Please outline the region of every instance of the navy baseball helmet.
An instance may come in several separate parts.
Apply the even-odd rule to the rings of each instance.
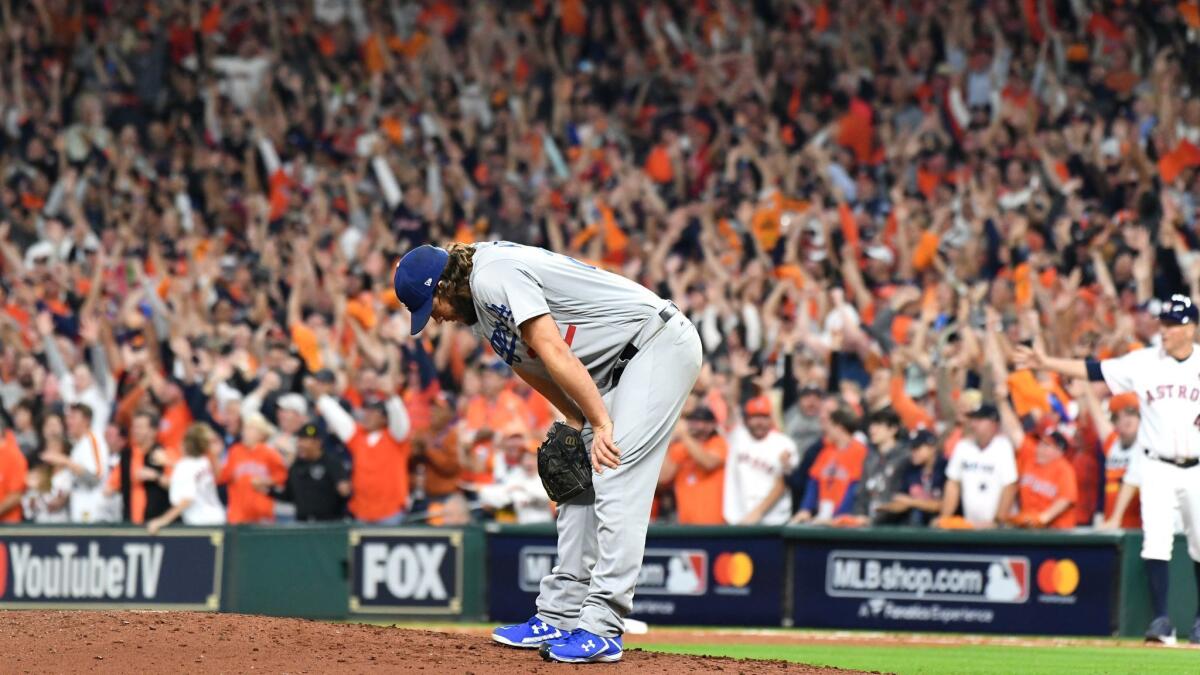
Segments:
[[[411,335],[417,335],[424,327],[430,318],[434,293],[449,256],[446,250],[430,245],[423,245],[406,253],[398,263],[394,276],[394,290],[398,299],[408,308],[412,316],[411,323]]]
[[[1181,294],[1176,294],[1163,303],[1159,313],[1160,322],[1173,325],[1195,325],[1200,318],[1200,313],[1189,297]]]

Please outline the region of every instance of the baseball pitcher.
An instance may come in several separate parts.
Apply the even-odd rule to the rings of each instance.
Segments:
[[[558,503],[558,566],[541,582],[536,614],[524,623],[498,627],[492,640],[514,647],[539,649],[543,659],[570,663],[615,662],[622,657],[623,618],[629,613],[642,560],[652,499],[670,437],[701,366],[701,344],[697,331],[674,305],[632,281],[551,251],[505,242],[440,247],[422,246],[407,253],[396,267],[394,291],[411,312],[414,336],[432,319],[469,324],[517,374],[548,399],[567,419],[554,425],[538,452],[538,472],[551,498]]]

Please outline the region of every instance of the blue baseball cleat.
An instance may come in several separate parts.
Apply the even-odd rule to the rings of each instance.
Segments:
[[[531,649],[537,648],[548,640],[567,637],[567,633],[541,620],[535,615],[524,623],[501,626],[496,628],[492,634],[492,640],[498,643],[513,647]]]
[[[542,645],[539,653],[544,660],[568,663],[608,663],[620,661],[623,653],[622,641],[620,637],[610,638],[601,637],[582,629],[576,629],[568,634],[565,639],[551,641]]]

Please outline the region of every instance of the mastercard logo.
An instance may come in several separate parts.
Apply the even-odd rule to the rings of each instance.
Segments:
[[[1066,596],[1074,593],[1078,586],[1080,578],[1079,569],[1075,562],[1069,559],[1047,559],[1038,567],[1037,576],[1037,584],[1040,591],[1045,594]]]
[[[753,575],[754,565],[750,556],[743,552],[725,552],[718,555],[713,565],[713,573],[715,582],[721,586],[745,587],[750,581]]]

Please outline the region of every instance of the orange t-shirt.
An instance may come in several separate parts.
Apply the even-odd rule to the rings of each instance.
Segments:
[[[540,434],[543,430],[547,430],[555,420],[555,412],[554,408],[547,399],[535,390],[530,389],[524,400],[527,408],[533,420],[533,425],[532,430]]]
[[[720,434],[715,434],[701,444],[706,452],[718,455],[722,463],[711,471],[703,468],[690,456],[683,442],[673,443],[668,450],[669,458],[678,465],[673,484],[679,523],[694,525],[724,525],[723,506],[725,462],[728,455],[728,444]]]
[[[820,502],[832,502],[834,513],[840,508],[850,486],[861,478],[863,466],[867,453],[867,448],[857,441],[852,441],[844,448],[838,448],[829,443],[824,444],[808,476],[818,482],[818,498]]]
[[[476,431],[483,429],[499,430],[510,424],[515,420],[529,428],[533,425],[533,417],[523,399],[510,390],[506,389],[500,392],[494,401],[489,401],[483,394],[472,397],[468,404],[465,417],[467,429]]]
[[[1039,515],[1060,499],[1066,499],[1074,505],[1078,499],[1078,491],[1074,468],[1069,461],[1061,457],[1046,464],[1038,464],[1034,458],[1036,440],[1028,437],[1018,454],[1020,471],[1018,498],[1021,511]],[[1067,529],[1076,526],[1076,514],[1074,508],[1068,508],[1046,527],[1053,529]]]
[[[190,410],[182,400],[165,409],[161,415],[157,437],[158,443],[173,453],[177,453],[182,450],[183,440],[187,430],[193,420]]]
[[[411,449],[408,442],[397,441],[386,429],[373,433],[367,433],[360,425],[346,444],[353,461],[351,477],[352,493],[349,503],[349,510],[358,520],[371,521],[380,520],[396,514],[406,507],[409,493],[409,478],[408,461]]]
[[[891,380],[889,390],[891,403],[907,430],[914,431],[921,429],[933,429],[935,421],[930,413],[908,395],[905,389],[905,381],[903,377],[895,376]]]
[[[136,477],[138,472],[144,467],[145,450],[130,442],[130,474],[131,478],[130,499],[130,517],[132,522],[139,525],[143,523],[146,504],[146,494],[143,482]],[[115,491],[120,491],[122,487],[122,467],[118,466],[114,471],[110,472],[107,484],[109,488]]]
[[[494,483],[494,471],[496,455],[496,450],[492,441],[481,441],[472,445],[467,452],[467,463],[463,468],[461,475],[463,482],[481,485]],[[479,470],[474,469],[479,466]]]
[[[1104,497],[1104,518],[1110,517],[1113,512],[1118,494],[1123,483],[1123,479],[1128,467],[1124,466],[1116,466],[1106,461]],[[1127,529],[1141,529],[1140,506],[1140,497],[1135,494],[1123,516],[1120,526]],[[1110,456],[1112,449],[1119,441],[1119,435],[1114,430],[1105,441],[1103,448],[1106,459]]]
[[[301,357],[309,370],[314,372],[321,369],[323,363],[317,336],[312,330],[302,323],[295,323],[290,328],[292,341]]]
[[[227,519],[230,524],[274,522],[274,499],[254,488],[255,478],[266,478],[276,485],[282,485],[287,479],[287,470],[279,453],[266,444],[259,444],[251,448],[240,442],[230,448],[228,456],[218,478],[218,484],[228,485],[228,500]]]
[[[428,439],[426,454],[427,462],[425,470],[425,492],[428,497],[440,497],[452,494],[458,490],[458,483],[462,470],[459,453],[457,432],[452,428],[445,431],[440,437],[432,436]]]
[[[26,480],[28,467],[27,462],[18,445],[14,433],[10,430],[5,432],[3,439],[0,443],[0,499],[13,494],[24,494],[26,487]],[[22,521],[22,508],[19,501],[14,506],[0,514],[0,523],[18,523]]]

